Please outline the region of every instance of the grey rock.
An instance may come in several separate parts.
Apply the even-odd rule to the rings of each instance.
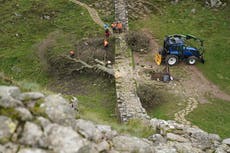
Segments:
[[[17,126],[17,122],[14,122],[9,118],[5,116],[0,116],[0,140],[2,142],[8,141],[8,140],[15,131]]]
[[[31,122],[26,122],[22,135],[22,136],[19,141],[21,143],[25,145],[35,146],[39,145],[37,146],[45,146],[45,143],[43,139],[44,137],[41,127],[40,127],[37,125]]]
[[[222,144],[217,147],[219,148],[216,148],[215,153],[229,153],[230,151],[230,147],[229,146],[225,144]]]
[[[50,124],[52,123],[46,118],[40,116],[36,118],[38,119],[37,120],[42,127],[44,128]]]
[[[23,148],[21,149],[20,149],[18,153],[48,153],[48,152],[42,149],[34,148]]]
[[[22,102],[16,99],[15,98],[19,96],[20,92],[19,88],[14,86],[0,86],[0,106],[1,106],[5,108],[20,106],[24,105],[21,103]]]
[[[209,139],[209,134],[200,130],[201,129],[197,129],[197,132],[194,132],[192,133],[190,138],[193,144],[194,145],[203,150],[205,150],[213,147],[213,141]]]
[[[204,152],[200,149],[194,147],[194,145],[193,147],[191,143],[176,143],[173,145],[179,153],[202,153]]]
[[[161,135],[159,134],[155,134],[151,136],[147,139],[149,140],[153,142],[155,143],[153,144],[166,143],[166,139]]]
[[[104,153],[109,153],[110,149],[110,145],[107,141],[103,141],[98,144],[93,143],[91,144],[86,145],[80,148],[77,153],[102,153],[106,152]]]
[[[223,144],[230,145],[230,138],[226,138],[228,139],[224,139],[222,142]]]
[[[103,137],[107,139],[108,140],[109,140],[118,135],[117,131],[112,130],[110,126],[104,125],[96,125],[97,129],[103,134]]]
[[[62,124],[62,121],[69,118],[72,119],[70,118],[74,119],[76,116],[76,111],[73,110],[69,104],[67,100],[65,100],[62,96],[58,94],[59,95],[51,95],[47,97],[44,99],[44,103],[40,105],[40,108],[44,109],[45,112],[51,120],[52,121],[57,123]]]
[[[103,135],[92,122],[83,120],[81,119],[77,119],[79,120],[76,120],[74,125],[73,128],[76,132],[77,131],[86,138],[91,141],[91,140],[97,143],[98,142],[99,142],[103,139]]]
[[[167,133],[167,136],[166,136],[168,140],[173,141],[184,142],[188,142],[189,140],[179,135],[171,133]]]
[[[98,144],[96,144],[95,148],[96,148],[98,152],[108,152],[110,149],[110,145],[107,141],[103,141]]]
[[[20,94],[20,89],[18,87],[12,86],[0,86],[0,97],[5,97],[3,96],[15,98],[19,96]]]
[[[114,137],[112,140],[115,151],[116,150],[120,152],[130,152],[147,153],[153,153],[154,151],[151,145],[153,144],[149,141],[144,139],[136,138],[138,137],[121,136],[116,136],[118,137]]]
[[[15,144],[11,143],[7,143],[3,145],[0,144],[0,153],[16,153],[18,149],[19,146]]]
[[[184,131],[189,135],[193,135],[199,133],[203,133],[204,131],[200,129],[196,128],[194,128],[188,127],[190,128],[185,128]]]
[[[23,101],[28,100],[35,100],[40,99],[45,97],[44,94],[43,94],[39,92],[28,92],[20,94],[19,99],[19,100]]]
[[[47,138],[47,143],[50,149],[54,150],[54,152],[59,153],[75,153],[79,151],[79,149],[86,145],[90,144],[89,143],[70,127],[67,127],[61,126],[57,124],[50,124],[46,127],[45,128],[45,134]]]
[[[176,149],[174,147],[168,146],[163,145],[163,146],[160,145],[154,148],[154,153],[177,153]]]
[[[6,108],[11,108],[19,106],[23,106],[22,102],[13,98],[10,96],[0,96],[0,106]]]
[[[210,3],[211,7],[220,7],[222,4],[223,3],[219,0],[210,0]]]
[[[159,120],[155,118],[154,118],[150,120],[150,124],[153,129],[153,130],[157,131],[157,130],[159,126]]]
[[[95,145],[89,144],[87,145],[86,145],[80,148],[77,152],[78,153],[99,153],[96,148]]]
[[[32,120],[33,118],[33,117],[30,111],[23,107],[19,107],[15,108],[15,111],[18,112],[18,116],[19,115],[21,120],[25,121],[28,120]]]
[[[209,134],[209,138],[212,142],[216,141],[220,142],[221,140],[220,136],[216,134]]]
[[[195,14],[196,13],[196,9],[194,7],[191,11],[192,14]]]

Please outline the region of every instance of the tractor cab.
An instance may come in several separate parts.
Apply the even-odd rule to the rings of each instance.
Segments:
[[[186,61],[188,64],[193,65],[195,64],[197,60],[202,61],[200,62],[204,63],[203,54],[203,41],[193,36],[189,35],[180,35],[176,34],[178,35],[173,35],[167,36],[165,37],[163,47],[155,57],[155,60],[158,65],[160,65],[162,61],[163,61],[169,65],[174,65],[180,61]],[[194,41],[199,42],[200,46],[200,48],[194,47],[189,45],[188,40],[192,40],[190,39],[196,40]]]

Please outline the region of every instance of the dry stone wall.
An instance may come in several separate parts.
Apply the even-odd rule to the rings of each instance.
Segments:
[[[122,22],[124,29],[124,30],[128,30],[128,14],[127,5],[127,1],[125,0],[114,0],[115,10],[115,21],[119,21]]]
[[[144,108],[142,106],[139,98],[136,93],[136,87],[135,74],[132,66],[132,62],[131,51],[127,46],[124,36],[124,34],[120,34],[122,35],[117,36],[116,40],[115,51],[116,56],[115,60],[114,69],[116,83],[117,103],[117,108],[120,119],[122,122],[126,122],[130,119],[136,118],[143,119],[149,119],[149,117],[146,112]]]
[[[142,106],[141,102],[136,92],[136,83],[135,74],[133,68],[131,50],[129,49],[127,44],[125,40],[125,36],[124,33],[122,34],[117,35],[115,43],[115,55],[116,53],[114,68],[116,84],[117,100],[117,112],[118,110],[119,117],[122,122],[126,122],[133,118],[144,119],[149,119],[149,117],[146,112],[146,111]],[[128,30],[128,16],[127,5],[125,0],[114,0],[115,8],[115,20],[117,21],[121,21],[126,31]]]

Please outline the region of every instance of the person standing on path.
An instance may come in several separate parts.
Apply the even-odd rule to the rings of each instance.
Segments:
[[[119,33],[122,33],[122,30],[123,26],[121,22],[117,22],[117,28]]]
[[[117,25],[116,22],[113,22],[111,25],[111,27],[114,33],[115,33],[117,29]]]
[[[110,35],[109,29],[106,29],[105,32],[105,38],[108,39]]]

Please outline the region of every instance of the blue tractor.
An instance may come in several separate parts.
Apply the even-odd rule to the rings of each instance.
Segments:
[[[180,61],[186,61],[186,63],[190,65],[194,65],[197,61],[204,63],[204,53],[203,40],[202,40],[191,35],[184,35],[176,34],[174,35],[166,36],[164,40],[164,44],[162,49],[155,55],[155,62],[159,65],[163,62],[164,62],[169,65],[172,66],[176,64]],[[198,43],[199,47],[192,47],[196,44],[197,45]]]

